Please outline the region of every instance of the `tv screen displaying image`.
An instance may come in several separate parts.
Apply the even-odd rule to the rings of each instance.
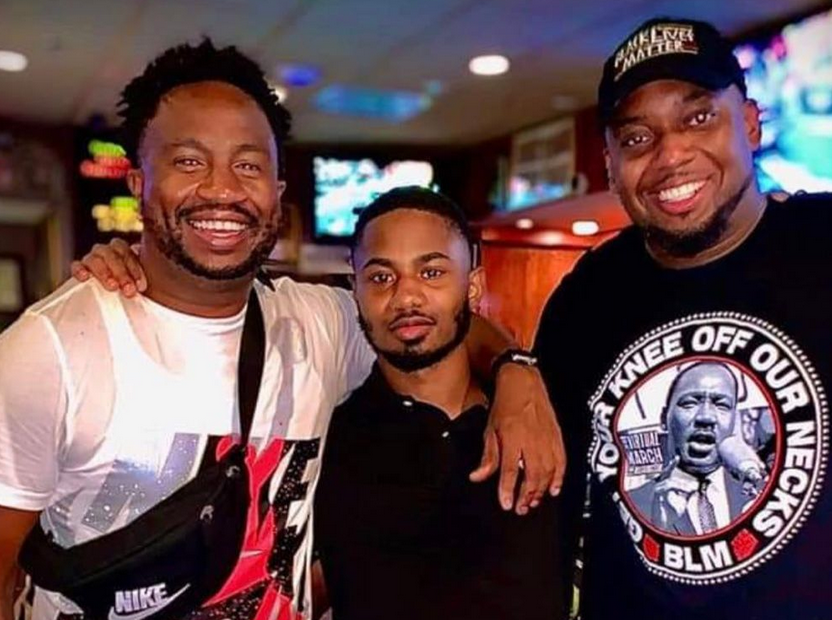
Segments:
[[[437,189],[433,183],[434,173],[433,166],[425,161],[394,161],[381,167],[371,159],[342,159],[315,157],[313,162],[316,195],[314,205],[315,237],[348,237],[353,233],[359,210],[365,207],[378,195],[396,187],[415,185]]]
[[[762,114],[762,145],[757,157],[758,178],[763,191],[779,189],[792,193],[801,190],[811,192],[832,191],[832,9],[788,25],[772,36],[737,46],[734,51],[745,72],[749,97],[759,102]]]

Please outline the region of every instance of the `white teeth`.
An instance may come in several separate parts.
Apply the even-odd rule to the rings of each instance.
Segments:
[[[657,194],[660,201],[667,202],[671,202],[684,200],[688,199],[694,195],[706,184],[703,180],[698,182],[692,182],[662,190]]]
[[[242,223],[234,221],[222,220],[199,220],[197,221],[190,222],[191,226],[199,230],[223,231],[238,232],[245,230],[246,226]]]

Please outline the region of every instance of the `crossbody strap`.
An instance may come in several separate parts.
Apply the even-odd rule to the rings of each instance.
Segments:
[[[244,445],[248,443],[256,407],[265,360],[265,329],[261,306],[254,286],[251,288],[245,318],[238,362],[238,398],[241,434],[241,440]]]

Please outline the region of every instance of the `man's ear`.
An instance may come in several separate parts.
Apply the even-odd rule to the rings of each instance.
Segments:
[[[127,172],[126,181],[127,185],[132,195],[141,202],[141,200],[143,193],[143,174],[140,168],[132,168]]]
[[[752,150],[757,151],[760,147],[761,143],[762,133],[760,118],[760,111],[757,102],[752,99],[748,99],[743,102],[743,116],[746,135]]]
[[[604,153],[605,167],[609,191],[618,197],[618,192],[614,176],[612,172],[611,159],[609,149],[605,146]]]
[[[468,293],[468,300],[469,306],[474,312],[478,311],[485,293],[486,281],[485,271],[482,267],[478,267],[469,272]]]

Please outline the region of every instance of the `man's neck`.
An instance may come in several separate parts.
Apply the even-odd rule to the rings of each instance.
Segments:
[[[378,360],[380,371],[392,389],[399,394],[411,396],[421,401],[435,406],[443,411],[452,419],[456,418],[464,411],[474,405],[486,403],[485,396],[473,380],[465,347],[459,346],[441,361],[428,368],[413,372],[405,372],[394,367],[380,355]]]
[[[160,252],[153,241],[145,239],[141,246],[139,257],[147,278],[148,286],[145,295],[157,303],[182,313],[207,318],[217,318],[233,316],[240,312],[246,303],[253,280],[252,276],[231,280],[211,280],[196,276],[172,262]]]
[[[647,244],[648,253],[662,266],[673,269],[684,269],[701,266],[719,259],[725,256],[740,246],[750,235],[760,221],[768,201],[753,182],[748,188],[732,215],[724,233],[716,243],[695,255],[691,256],[679,256],[673,255],[658,247]]]

